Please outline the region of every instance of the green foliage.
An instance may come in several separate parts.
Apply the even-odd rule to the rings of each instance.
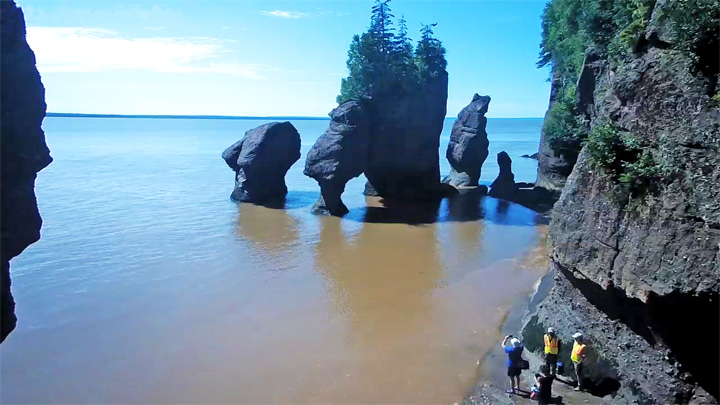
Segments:
[[[673,22],[673,30],[676,36],[676,45],[681,49],[692,52],[696,50],[704,44],[711,42],[717,43],[720,29],[720,3],[716,0],[673,0],[671,7],[668,7],[664,16]]]
[[[435,39],[432,27],[438,24],[431,25],[423,25],[421,32],[422,35],[417,47],[415,54],[415,64],[418,69],[419,77],[421,82],[425,82],[426,80],[438,77],[447,67],[447,62],[445,58],[446,51],[439,40]]]
[[[643,150],[634,162],[623,162],[623,171],[619,176],[619,181],[625,191],[633,196],[640,195],[655,188],[660,180],[665,176],[666,172],[665,168],[656,162],[651,153],[647,150]]]
[[[577,152],[580,145],[586,137],[586,132],[584,122],[580,115],[575,112],[574,104],[562,99],[553,103],[543,124],[543,130],[546,135],[546,140],[557,154],[563,154],[568,148]]]
[[[603,124],[594,126],[588,137],[586,145],[590,164],[597,169],[606,170],[620,184],[620,190],[629,195],[635,197],[640,196],[655,189],[664,179],[671,175],[672,170],[654,157],[650,149],[640,143],[639,139],[627,133],[621,132],[611,125]]]
[[[393,16],[389,6],[390,0],[377,0],[372,10],[371,25],[365,33],[354,36],[349,48],[347,66],[349,73],[348,77],[342,79],[340,95],[336,98],[338,103],[353,99],[359,99],[363,97],[374,97],[390,94],[404,94],[416,91],[427,80],[438,76],[446,67],[445,50],[440,41],[434,37],[431,26],[423,26],[416,50],[408,36],[407,23],[403,15],[399,21],[397,35],[393,26]]]
[[[720,108],[720,89],[719,91],[715,93],[711,99],[711,106],[715,108]]]
[[[605,124],[601,125],[596,125],[590,132],[585,146],[587,149],[590,163],[597,168],[603,168],[613,172],[618,170],[619,164],[618,159],[620,154],[624,149],[624,145],[623,138],[619,132],[610,125]]]

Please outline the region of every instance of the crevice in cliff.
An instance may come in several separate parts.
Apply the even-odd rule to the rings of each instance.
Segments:
[[[575,276],[574,272],[560,264],[556,263],[558,268],[574,288],[578,289],[592,305],[605,314],[612,320],[616,320],[621,322],[627,326],[635,333],[640,336],[651,345],[655,345],[657,340],[649,326],[650,322],[645,305],[640,299],[628,297],[622,289],[612,287],[605,289],[600,285],[588,278],[580,278]]]
[[[649,298],[647,304],[654,332],[670,350],[666,356],[668,363],[675,367],[667,369],[674,375],[688,383],[692,384],[696,383],[717,399],[719,394],[718,383],[720,379],[720,366],[717,361],[720,357],[720,329],[718,322],[720,318],[720,305],[718,293],[702,293],[695,295],[676,291],[662,296],[652,294]]]
[[[666,373],[689,384],[697,384],[717,399],[718,395],[717,382],[720,378],[719,368],[716,361],[720,356],[720,350],[717,345],[720,337],[718,321],[720,317],[719,297],[717,293],[706,293],[698,294],[675,292],[661,296],[650,292],[648,299],[644,302],[637,298],[628,297],[622,289],[609,286],[605,288],[588,278],[577,277],[575,272],[557,263],[557,267],[574,288],[578,289],[591,304],[612,320],[621,322],[655,348],[666,353],[667,368]]]

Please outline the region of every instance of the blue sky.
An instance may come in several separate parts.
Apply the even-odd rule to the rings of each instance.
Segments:
[[[320,1],[288,0],[229,0],[95,1],[16,0],[25,12],[28,29],[28,41],[35,52],[46,91],[48,111],[61,112],[139,114],[184,114],[325,116],[334,106],[341,78],[346,75],[347,49],[353,34],[362,32],[368,25],[372,0]],[[447,116],[455,116],[470,100],[475,92],[492,96],[488,117],[541,117],[545,112],[549,93],[548,70],[535,68],[540,38],[540,17],[545,0],[512,1],[432,1],[394,0],[391,4],[395,16],[406,15],[412,38],[418,39],[420,24],[437,22],[436,35],[446,46],[450,80]]]

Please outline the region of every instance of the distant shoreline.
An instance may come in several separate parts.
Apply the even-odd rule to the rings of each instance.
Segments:
[[[65,113],[58,113],[48,112],[45,117],[63,117],[86,118],[135,118],[158,119],[215,119],[238,120],[276,120],[280,119],[289,120],[330,120],[330,117],[313,117],[291,116],[236,116],[214,115],[140,115],[108,114]]]
[[[238,116],[216,115],[138,115],[132,114],[128,115],[122,114],[98,114],[76,113],[62,113],[48,112],[45,117],[60,117],[83,118],[132,118],[155,119],[212,119],[235,120],[320,120],[329,121],[330,117],[287,116]],[[530,119],[542,119],[542,117],[526,117],[518,118],[492,117],[488,119],[515,119],[519,120]],[[444,119],[454,119],[457,117],[447,117]]]

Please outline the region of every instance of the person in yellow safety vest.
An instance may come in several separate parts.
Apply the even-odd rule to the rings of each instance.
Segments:
[[[547,334],[544,335],[544,349],[545,361],[549,369],[552,376],[556,376],[556,371],[558,358],[559,348],[559,340],[553,328],[551,327],[547,329]]]
[[[584,365],[585,353],[586,346],[584,342],[584,336],[578,332],[573,335],[574,342],[572,351],[571,355],[571,359],[574,364],[575,371],[577,379],[577,386],[575,387],[575,391],[579,391],[583,389],[581,385],[582,381],[581,377],[582,371]]]

